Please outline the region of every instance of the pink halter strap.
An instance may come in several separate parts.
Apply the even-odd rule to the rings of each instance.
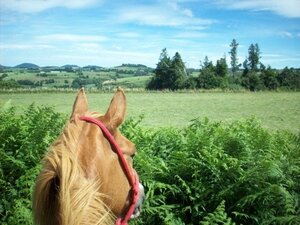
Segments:
[[[118,218],[116,222],[116,225],[127,225],[129,220],[135,209],[136,204],[138,199],[139,185],[139,179],[138,175],[134,170],[134,176],[132,176],[128,165],[126,160],[125,159],[122,151],[112,135],[102,122],[94,118],[86,116],[81,116],[80,119],[84,121],[92,123],[98,126],[102,131],[105,137],[106,137],[115,153],[118,155],[118,158],[122,168],[123,168],[125,174],[132,189],[132,198],[131,203],[124,217],[122,218]]]

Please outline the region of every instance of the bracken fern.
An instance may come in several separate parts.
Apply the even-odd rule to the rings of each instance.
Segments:
[[[172,225],[195,224],[247,224],[251,225],[262,224],[300,224],[300,136],[287,131],[270,132],[262,127],[259,121],[254,118],[227,123],[217,122],[211,122],[207,119],[194,119],[187,128],[166,127],[158,129],[147,128],[139,126],[142,116],[136,120],[130,119],[121,127],[121,132],[136,144],[138,152],[135,159],[135,166],[146,189],[146,199],[141,216],[137,220],[132,220],[129,224],[168,224]],[[59,134],[67,116],[56,113],[52,107],[36,107],[32,105],[21,115],[17,115],[14,108],[3,107],[0,111],[0,224],[32,224],[31,213],[31,196],[33,184],[40,168],[39,162],[49,145]]]

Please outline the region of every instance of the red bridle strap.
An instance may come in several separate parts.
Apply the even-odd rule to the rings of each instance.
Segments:
[[[131,175],[131,172],[128,165],[126,160],[125,159],[122,151],[112,135],[106,127],[102,122],[92,117],[85,116],[81,116],[80,119],[84,121],[92,123],[98,126],[102,131],[105,137],[106,137],[115,153],[117,154],[119,161],[122,167],[130,185],[132,188],[132,200],[127,212],[123,218],[118,218],[116,222],[116,225],[127,225],[127,223],[134,211],[138,199],[139,185],[139,179],[137,174],[134,170],[134,176]],[[135,175],[135,180],[134,178]]]

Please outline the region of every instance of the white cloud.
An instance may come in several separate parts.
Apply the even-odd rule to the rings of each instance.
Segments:
[[[215,4],[228,8],[233,9],[243,9],[261,11],[271,11],[282,16],[292,18],[299,18],[300,16],[300,5],[298,0],[244,0],[215,0]]]
[[[34,13],[43,11],[49,9],[58,7],[62,7],[74,9],[88,7],[97,3],[101,3],[103,1],[101,0],[63,0],[65,1],[57,0],[5,0],[0,0],[0,2],[1,8],[19,12],[26,13]]]
[[[279,35],[284,38],[293,38],[294,36],[292,33],[285,31],[282,32],[281,31]]]
[[[157,58],[157,54],[148,53],[144,53],[131,51],[124,51],[120,50],[120,51],[109,49],[102,48],[101,51],[97,52],[88,51],[84,49],[82,49],[75,54],[72,52],[68,53],[64,51],[64,53],[58,55],[55,57],[61,61],[61,65],[70,63],[71,62],[78,65],[82,66],[87,65],[99,65],[107,67],[115,66],[120,65],[123,63],[139,63],[153,66],[152,65]]]
[[[181,8],[176,2],[169,2],[168,4],[174,11],[179,13],[185,16],[192,17],[193,17],[193,12],[189,9],[185,8]]]
[[[130,22],[144,25],[155,26],[169,26],[173,27],[184,26],[199,26],[210,25],[216,22],[215,20],[198,18],[193,15],[192,11],[186,8],[181,8],[178,4],[174,3],[167,3],[169,4],[151,5],[137,5],[129,6],[119,9],[116,15],[119,15],[119,22],[122,23],[130,23]]]

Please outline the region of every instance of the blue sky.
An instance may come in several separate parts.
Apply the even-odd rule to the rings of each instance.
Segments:
[[[126,63],[144,64],[148,66],[155,67],[162,49],[166,47],[171,57],[178,51],[181,55],[187,67],[200,68],[200,62],[206,56],[214,62],[226,54],[228,65],[230,60],[228,53],[230,49],[229,45],[234,37],[238,42],[238,59],[241,64],[247,55],[248,47],[253,43],[258,43],[262,53],[261,61],[265,64],[275,68],[292,67],[300,67],[300,1],[296,0],[169,0],[162,1],[110,0],[0,0],[0,65],[13,66],[25,62],[35,63],[41,66],[54,65],[76,64],[80,66],[95,65],[111,67]]]

